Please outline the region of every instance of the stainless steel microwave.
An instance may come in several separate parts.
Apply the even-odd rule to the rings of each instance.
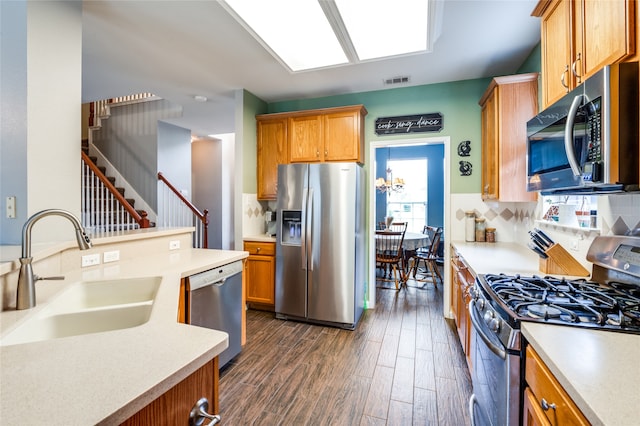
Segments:
[[[527,123],[527,191],[540,191],[544,194],[596,194],[638,190],[639,172],[639,82],[637,61],[606,66],[548,108],[541,112]]]

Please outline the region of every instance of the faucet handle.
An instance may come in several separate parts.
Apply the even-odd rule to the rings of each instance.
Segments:
[[[66,278],[63,276],[59,276],[45,277],[41,277],[37,275],[34,275],[34,279],[35,281],[40,280],[63,280]]]

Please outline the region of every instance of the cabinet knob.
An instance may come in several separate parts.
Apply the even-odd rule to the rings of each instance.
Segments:
[[[316,156],[319,157],[320,156],[320,152],[318,151],[316,151]]]
[[[556,410],[556,404],[553,403],[549,404],[543,397],[541,400],[541,407],[544,411],[548,411],[550,409]]]
[[[261,247],[259,247],[255,250],[258,252],[262,251],[261,250]]]
[[[207,398],[203,397],[196,402],[191,411],[189,417],[189,426],[199,426],[203,425],[204,421],[207,419],[212,421],[207,425],[209,426],[218,424],[221,420],[220,415],[213,415],[208,413],[209,405]]]

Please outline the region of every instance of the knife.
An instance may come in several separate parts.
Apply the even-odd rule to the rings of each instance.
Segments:
[[[544,238],[540,236],[534,232],[530,231],[527,232],[530,234],[532,240],[536,243],[536,245],[544,251],[551,247]]]
[[[555,242],[545,233],[541,230],[537,228],[534,228],[534,232],[539,236],[543,238],[548,244],[549,247],[555,244]]]
[[[548,258],[548,255],[541,249],[537,246],[532,243],[528,243],[528,247],[540,256],[541,258],[546,259]]]

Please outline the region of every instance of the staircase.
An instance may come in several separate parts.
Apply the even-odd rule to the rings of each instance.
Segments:
[[[82,220],[84,228],[94,236],[103,235],[108,235],[122,231],[150,227],[151,223],[147,220],[147,213],[142,210],[134,210],[135,200],[130,198],[125,198],[124,188],[115,187],[115,178],[106,176],[106,168],[97,164],[97,157],[89,155],[89,145],[87,140],[82,140],[83,175],[82,192]]]

